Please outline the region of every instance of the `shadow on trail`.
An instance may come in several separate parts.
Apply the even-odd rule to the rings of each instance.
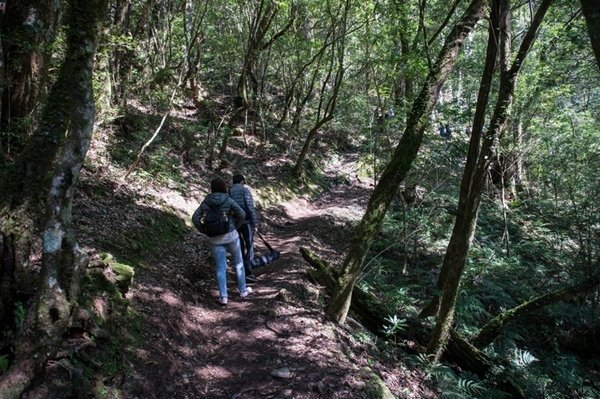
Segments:
[[[294,397],[311,398],[362,397],[349,394],[340,382],[351,378],[357,371],[349,362],[340,362],[340,351],[330,330],[322,328],[321,311],[318,295],[298,284],[300,279],[305,279],[305,271],[291,266],[289,256],[284,255],[275,266],[264,267],[252,294],[245,300],[237,295],[233,277],[228,275],[230,302],[226,307],[218,306],[215,288],[207,298],[189,291],[186,297],[174,293],[174,287],[165,286],[157,287],[147,286],[138,288],[135,294],[135,307],[146,312],[148,324],[156,328],[145,332],[146,345],[136,351],[136,356],[131,360],[134,371],[143,371],[131,387],[131,393],[140,397],[159,398],[246,398],[285,397],[285,390],[292,390]],[[277,369],[280,375],[272,376]]]
[[[294,200],[263,212],[265,238],[283,255],[273,264],[257,269],[258,283],[252,285],[254,292],[246,299],[239,298],[230,267],[228,277],[230,303],[225,307],[220,306],[206,239],[186,224],[177,214],[138,204],[139,194],[123,187],[85,183],[76,210],[77,229],[87,238],[85,245],[99,251],[111,251],[119,258],[130,260],[137,267],[133,285],[127,295],[132,310],[139,316],[139,325],[134,326],[137,340],[121,354],[126,364],[116,384],[128,398],[180,398],[235,399],[299,397],[306,399],[329,398],[368,398],[367,392],[354,386],[361,365],[352,360],[347,341],[338,339],[332,325],[323,318],[324,299],[320,288],[309,282],[306,267],[298,252],[299,246],[307,246],[327,258],[336,258],[348,247],[353,223],[361,216],[364,206],[363,187],[339,185],[313,202]],[[264,253],[266,249],[257,238],[257,253]]]

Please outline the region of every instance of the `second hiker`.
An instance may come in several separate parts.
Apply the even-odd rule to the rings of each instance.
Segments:
[[[254,258],[254,249],[253,240],[257,225],[257,218],[252,195],[249,190],[245,185],[245,177],[241,174],[236,174],[233,178],[233,184],[229,190],[229,195],[244,211],[246,215],[244,222],[238,229],[240,237],[245,273],[247,282],[256,282],[256,277],[252,271],[252,261]]]

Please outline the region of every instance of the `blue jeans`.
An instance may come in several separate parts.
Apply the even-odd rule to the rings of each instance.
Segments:
[[[251,262],[254,258],[254,248],[253,241],[254,237],[253,230],[250,224],[245,223],[237,230],[240,236],[241,242],[241,250],[246,274],[250,275],[252,272]]]
[[[238,238],[228,243],[222,244],[211,244],[211,251],[215,262],[216,270],[216,278],[219,291],[221,297],[228,297],[227,286],[227,277],[226,273],[227,265],[226,255],[228,250],[232,257],[232,264],[235,269],[236,273],[238,289],[240,293],[245,292],[246,290],[245,274],[241,249],[240,244],[240,239]]]

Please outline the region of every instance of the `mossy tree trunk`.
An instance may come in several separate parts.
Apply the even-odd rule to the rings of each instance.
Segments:
[[[597,61],[598,68],[600,69],[600,2],[597,0],[581,0],[582,10],[587,23],[588,33],[591,41],[591,45]]]
[[[356,228],[349,251],[342,266],[337,288],[328,307],[328,314],[339,323],[344,323],[349,309],[354,285],[361,272],[364,259],[375,237],[379,230],[384,217],[399,185],[404,179],[416,157],[421,144],[424,132],[428,124],[429,115],[437,101],[442,86],[449,75],[458,57],[459,51],[466,37],[473,29],[476,23],[482,18],[487,1],[483,0],[472,0],[463,15],[450,32],[427,79],[413,105],[403,134],[396,148],[390,161],[385,168],[369,200],[365,214]]]
[[[22,183],[4,186],[11,188],[11,201],[3,204],[2,214],[13,209],[31,223],[37,222],[41,215],[43,221],[42,254],[42,267],[34,300],[26,315],[25,322],[18,335],[13,365],[0,380],[0,397],[6,398],[19,397],[28,386],[37,370],[44,365],[47,359],[53,356],[71,322],[72,313],[77,303],[79,287],[79,273],[86,264],[87,259],[77,244],[71,229],[71,213],[73,192],[91,140],[95,111],[92,83],[92,75],[95,50],[97,25],[106,8],[106,0],[71,0],[68,7],[66,40],[67,44],[66,54],[57,79],[51,90],[43,113],[39,128],[29,144],[19,168],[12,170],[12,176],[20,175]],[[2,225],[4,238],[20,234],[31,233],[31,224],[23,224],[19,219],[12,218],[11,222]],[[31,213],[40,210],[40,202],[47,199],[44,213]]]
[[[481,137],[484,111],[487,105],[487,94],[484,102],[478,98],[477,115],[479,119],[474,119],[472,136],[467,161],[461,182],[458,213],[436,286],[441,292],[441,296],[432,300],[433,306],[429,306],[428,310],[437,315],[436,323],[427,348],[428,353],[433,355],[434,361],[439,361],[445,348],[454,318],[454,311],[459,287],[472,237],[475,231],[478,208],[485,179],[493,158],[494,146],[504,130],[512,102],[518,74],[525,58],[532,46],[542,21],[552,1],[548,0],[542,1],[523,40],[512,65],[509,64],[511,38],[509,29],[509,7],[508,0],[499,0],[494,3],[492,10],[498,17],[491,20],[499,20],[499,32],[489,32],[500,39],[500,77],[498,94],[494,111],[488,128],[485,134]],[[494,45],[494,40],[490,40],[489,45]]]
[[[497,316],[489,322],[481,329],[479,333],[472,341],[473,345],[479,348],[484,348],[493,342],[507,324],[526,317],[534,312],[557,302],[568,300],[577,296],[586,294],[600,285],[600,273],[574,285],[542,295],[508,310]]]
[[[467,159],[460,186],[458,211],[451,237],[443,260],[442,271],[438,279],[438,290],[443,291],[445,282],[459,279],[465,264],[466,256],[474,233],[478,207],[483,181],[481,176],[476,177],[477,163],[486,111],[497,59],[500,38],[502,34],[506,34],[506,24],[501,24],[502,16],[507,17],[507,1],[496,0],[492,2],[485,63],[479,89]],[[439,360],[440,350],[433,345],[445,345],[451,326],[451,322],[439,326],[441,331],[434,331],[428,352],[438,354],[435,361]],[[452,306],[448,309],[439,309],[439,298],[435,297],[433,301],[421,313],[421,317],[435,315],[439,312],[445,314],[446,320],[453,320],[454,302],[448,301],[443,304]],[[451,293],[455,298],[458,289],[458,285]],[[452,282],[449,286],[454,287]]]
[[[123,108],[127,106],[127,77],[131,69],[132,60],[134,59],[134,52],[126,46],[115,46],[109,61],[111,69],[111,103],[115,104]],[[112,34],[119,36],[126,36],[132,33],[130,25],[131,20],[132,6],[131,0],[117,0],[114,7],[114,15],[111,28]]]
[[[0,27],[0,35],[2,42],[4,62],[6,74],[6,84],[3,88],[0,127],[5,128],[12,122],[16,122],[28,116],[35,108],[39,100],[46,82],[50,51],[50,44],[54,39],[61,6],[61,2],[52,0],[22,0],[8,2]],[[14,127],[20,123],[12,123]]]
[[[5,83],[2,87],[2,112],[0,120],[0,139],[3,155],[14,156],[17,160],[9,169],[0,182],[0,238],[2,253],[0,260],[0,325],[12,326],[14,305],[18,291],[27,291],[22,280],[17,277],[29,258],[34,232],[44,213],[44,204],[48,183],[48,174],[56,155],[60,138],[38,128],[28,137],[20,121],[30,115],[37,116],[36,106],[47,78],[48,45],[53,40],[61,2],[28,0],[21,2],[11,2],[7,8],[2,23],[3,70]],[[10,144],[12,154],[5,152],[8,145],[3,133],[9,130],[19,131],[22,135]]]
[[[386,320],[390,313],[389,309],[372,294],[357,287],[352,293],[353,297],[351,308],[356,319],[366,328],[376,335],[386,339],[393,338],[384,334],[383,327],[387,322]],[[463,338],[456,331],[451,330],[448,348],[444,356],[449,361],[455,363],[461,368],[474,373],[484,378],[494,364],[489,356],[475,347]],[[309,270],[309,275],[320,284],[324,286],[328,293],[332,293],[335,289],[337,278],[337,272],[328,264],[306,248],[300,248],[301,255],[313,268]],[[406,320],[410,327],[396,335],[415,341],[419,350],[428,334],[428,330],[419,319]],[[510,373],[499,376],[500,386],[515,398],[524,398],[521,388],[513,382]]]

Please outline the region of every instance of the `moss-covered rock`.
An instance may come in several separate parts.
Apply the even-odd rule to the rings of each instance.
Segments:
[[[106,253],[102,253],[100,258],[108,268],[110,270],[104,270],[104,274],[109,282],[115,284],[118,288],[120,293],[124,296],[127,292],[133,281],[133,277],[135,273],[134,268],[126,264],[116,261],[112,255]]]
[[[375,373],[371,373],[370,378],[371,376],[369,383],[367,384],[368,394],[370,398],[375,399],[395,399],[395,397],[382,379]]]

